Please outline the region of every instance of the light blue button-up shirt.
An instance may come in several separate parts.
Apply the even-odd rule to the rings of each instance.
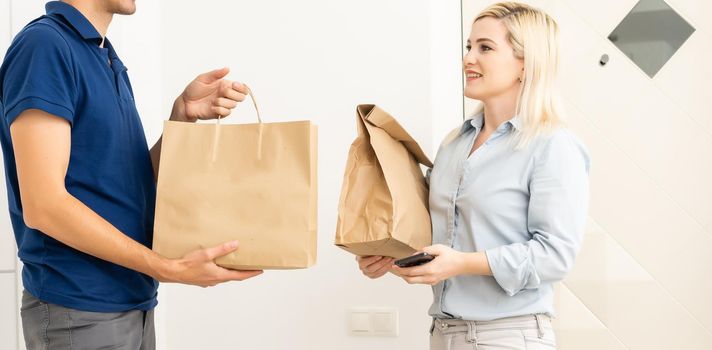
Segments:
[[[430,316],[441,318],[461,318],[467,320],[488,320],[530,314],[543,313],[553,316],[553,283],[563,279],[571,268],[581,243],[587,215],[589,156],[584,146],[567,130],[562,128],[548,135],[540,136],[524,149],[515,149],[515,130],[520,127],[520,119],[514,118],[502,124],[483,145],[468,157],[475,138],[482,128],[484,119],[481,114],[465,122],[455,138],[441,146],[429,176],[430,190],[430,209],[433,233],[433,244],[442,244],[463,252],[485,252],[494,276],[459,275],[441,282],[433,287],[434,301],[429,311]]]

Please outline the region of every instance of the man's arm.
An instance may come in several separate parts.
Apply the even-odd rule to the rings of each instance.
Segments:
[[[69,162],[71,143],[71,128],[69,122],[61,118],[36,109],[30,109],[23,112],[12,124],[10,128],[16,163],[24,218],[26,225],[42,232],[73,248],[99,258],[143,273],[161,281],[209,286],[232,280],[242,280],[258,275],[262,271],[233,271],[218,266],[212,261],[237,249],[237,242],[231,242],[215,247],[193,252],[180,259],[168,259],[159,255],[124,234],[80,201],[67,192],[64,182]]]

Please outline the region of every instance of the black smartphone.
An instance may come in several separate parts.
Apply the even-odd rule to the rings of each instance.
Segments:
[[[394,261],[394,264],[402,268],[422,265],[434,259],[434,256],[423,252],[407,257]]]

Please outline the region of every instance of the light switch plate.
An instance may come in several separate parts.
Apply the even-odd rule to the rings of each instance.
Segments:
[[[398,336],[398,313],[396,308],[387,308],[383,307],[371,308],[360,307],[358,308],[351,308],[347,310],[347,319],[348,331],[350,335],[355,336],[386,337]]]
[[[354,311],[349,314],[349,330],[352,335],[363,335],[372,332],[371,320],[371,316],[370,312],[366,311]]]
[[[372,322],[374,335],[383,336],[397,336],[398,326],[397,310],[393,309],[391,310],[387,310],[377,311],[372,314]]]

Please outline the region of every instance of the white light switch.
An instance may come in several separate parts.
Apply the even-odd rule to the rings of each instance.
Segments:
[[[373,337],[398,336],[398,316],[397,309],[393,308],[350,308],[347,313],[348,317],[348,326],[349,334],[355,336],[369,336]]]
[[[378,335],[387,336],[397,336],[397,312],[394,308],[393,310],[380,311],[372,313],[372,320],[373,330],[374,334]]]
[[[359,311],[355,311],[350,313],[349,324],[349,328],[351,333],[363,334],[371,332],[371,316],[369,312],[365,311],[366,312]]]

